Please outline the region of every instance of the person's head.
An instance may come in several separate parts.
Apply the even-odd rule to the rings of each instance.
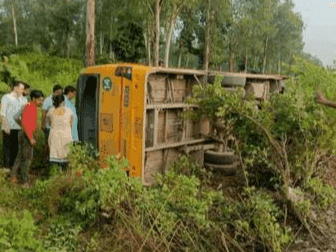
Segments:
[[[63,93],[63,89],[59,84],[55,84],[57,85],[54,85],[53,90],[53,95],[56,96],[64,94]]]
[[[29,88],[30,90],[30,85],[26,83],[22,83],[24,84],[23,96],[26,97],[29,95],[30,91]]]
[[[77,93],[77,89],[75,87],[71,86],[67,86],[64,90],[64,94],[69,98],[67,99],[71,99],[75,97]]]
[[[53,104],[55,108],[56,108],[60,107],[63,103],[65,99],[63,94],[55,96],[53,98]]]
[[[23,91],[24,91],[24,87],[25,87],[23,82],[21,81],[14,81],[13,86],[12,84],[12,88],[13,92],[14,92],[18,95],[22,95]]]
[[[38,90],[32,90],[30,93],[31,101],[35,103],[36,106],[41,106],[43,104],[44,98],[44,93],[43,95],[42,91]]]

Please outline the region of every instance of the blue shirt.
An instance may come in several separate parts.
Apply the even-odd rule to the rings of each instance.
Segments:
[[[53,104],[53,100],[52,99],[53,95],[51,95],[47,97],[44,101],[42,106],[42,110],[43,110],[47,113],[53,106],[54,108]],[[50,129],[50,125],[48,122],[46,125],[47,130],[48,129]]]
[[[66,95],[65,96],[65,107],[69,108],[73,114],[73,122],[72,133],[73,141],[78,141],[78,129],[77,127],[78,123],[78,119],[77,117],[75,105],[68,99]]]

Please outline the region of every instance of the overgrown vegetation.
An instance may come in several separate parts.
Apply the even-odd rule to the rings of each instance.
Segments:
[[[28,246],[34,246],[42,251],[87,251],[92,245],[95,251],[154,251],[154,249],[180,251],[215,251],[226,246],[234,248],[248,248],[252,245],[268,248],[272,251],[281,251],[282,247],[290,241],[291,235],[286,227],[281,227],[276,221],[281,215],[281,210],[276,206],[268,192],[259,192],[252,188],[246,188],[244,195],[241,200],[233,201],[223,196],[221,192],[210,188],[202,187],[199,178],[195,176],[197,172],[188,176],[171,171],[157,177],[157,186],[149,188],[144,188],[140,179],[128,177],[122,168],[128,166],[127,160],[118,161],[116,157],[112,156],[107,161],[109,165],[108,169],[86,170],[81,176],[77,176],[75,170],[71,170],[52,175],[47,180],[37,180],[32,188],[18,191],[17,198],[28,212],[24,216],[22,220],[12,215],[13,220],[26,227],[21,232],[28,232],[31,237],[35,237],[37,228],[40,230],[37,240],[27,241]],[[10,215],[11,206],[2,202],[1,209],[4,216]],[[174,166],[182,165],[196,166],[182,157]],[[16,240],[9,240],[7,245],[15,248],[21,244]],[[11,185],[3,179],[2,186],[6,186],[11,190]],[[36,225],[32,220],[31,213],[35,213]],[[227,244],[223,245],[223,239],[227,240]],[[99,242],[99,247],[95,246]]]
[[[258,112],[254,108],[255,104],[252,98],[242,100],[240,91],[230,94],[221,88],[218,79],[214,85],[197,86],[194,97],[191,101],[201,105],[198,114],[188,114],[194,118],[207,114],[211,119],[223,118],[237,140],[231,147],[241,158],[241,164],[247,180],[246,187],[232,191],[225,188],[218,190],[211,187],[212,174],[195,164],[190,157],[182,156],[165,175],[157,175],[157,186],[145,188],[139,179],[127,177],[125,170],[128,166],[127,159],[119,160],[113,156],[107,158],[108,168],[100,169],[96,158],[98,154],[90,145],[74,145],[69,154],[71,164],[68,170],[63,171],[56,167],[49,168],[45,177],[38,177],[31,188],[20,188],[9,183],[5,172],[0,170],[0,251],[7,251],[121,251],[282,251],[294,241],[302,224],[315,240],[318,236],[314,227],[320,228],[322,212],[333,206],[335,199],[335,189],[325,181],[323,175],[326,168],[326,157],[334,155],[335,146],[334,111],[317,105],[314,99],[314,90],[324,90],[330,98],[334,95],[334,74],[297,57],[294,67],[286,70],[296,75],[287,82],[285,95],[274,94],[269,101],[264,102]],[[45,54],[29,53],[8,57],[11,76],[28,81],[34,87],[49,93],[55,81],[64,85],[73,83],[80,67],[80,62],[57,58],[49,58]],[[42,156],[43,133],[40,132],[41,142],[37,149],[37,157]],[[38,158],[35,168],[41,169],[43,162]],[[4,92],[7,86],[2,82],[1,87]]]
[[[33,52],[27,52],[23,54],[10,54],[3,57],[0,63],[0,85],[11,85],[13,80],[22,80],[30,84],[33,88],[42,90],[46,96],[52,92],[52,87],[56,82],[64,86],[69,85],[74,85],[77,80],[79,71],[82,67],[81,62],[76,60],[60,58],[55,56]]]
[[[315,91],[319,89],[330,90],[334,85],[335,75],[318,66],[312,64],[297,57],[296,66],[291,69],[296,77],[290,79],[286,85],[286,92],[282,94],[273,94],[268,101],[262,102],[260,110],[255,110],[255,102],[253,98],[241,99],[241,89],[233,94],[226,91],[221,87],[221,81],[219,77],[213,86],[196,86],[195,95],[189,102],[198,104],[200,108],[197,112],[189,111],[189,118],[197,118],[201,116],[207,116],[213,121],[217,118],[222,118],[226,124],[232,128],[232,133],[237,141],[233,147],[242,157],[242,165],[247,175],[249,185],[259,188],[259,190],[278,193],[278,198],[285,208],[283,210],[288,208],[300,221],[312,235],[311,226],[319,226],[311,216],[315,216],[312,212],[335,204],[335,188],[323,181],[324,166],[321,162],[323,157],[334,154],[335,146],[334,111],[322,107],[315,102]]]

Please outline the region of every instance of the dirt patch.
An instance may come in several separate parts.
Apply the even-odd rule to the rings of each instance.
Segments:
[[[336,188],[336,156],[333,156],[329,157],[324,157],[322,163],[325,167],[325,171],[323,175],[323,178],[325,182],[331,185],[335,188]]]
[[[290,245],[286,251],[293,252],[336,252],[336,205],[333,205],[326,211],[320,213],[316,221],[319,227],[317,230],[317,228],[311,227],[312,232],[314,232],[314,237],[313,239],[310,233],[303,227],[297,235],[297,237],[294,242]]]

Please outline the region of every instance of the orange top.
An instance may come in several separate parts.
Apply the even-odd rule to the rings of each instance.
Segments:
[[[22,124],[26,131],[28,138],[31,139],[33,138],[33,135],[37,129],[38,126],[37,121],[37,108],[34,102],[29,102],[24,108],[22,115]]]

